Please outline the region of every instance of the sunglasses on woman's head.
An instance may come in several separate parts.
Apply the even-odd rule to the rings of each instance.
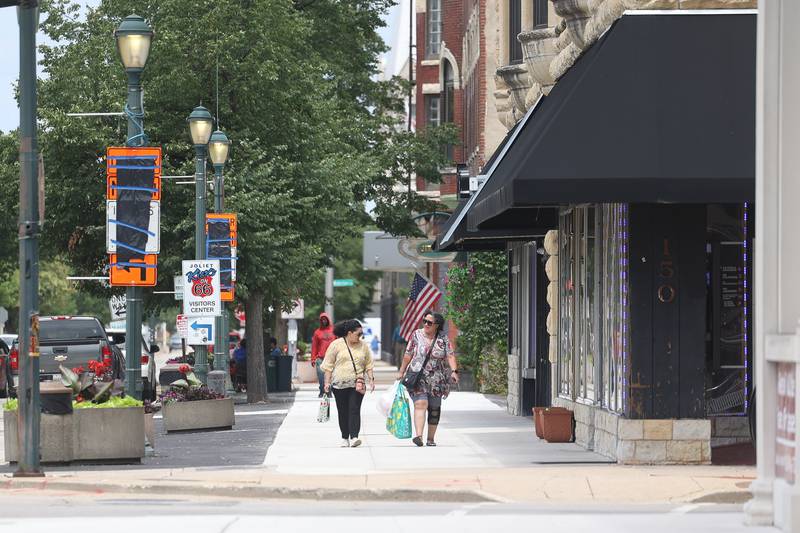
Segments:
[[[424,325],[429,326],[435,325],[434,324],[434,322],[426,319],[425,319],[422,321]]]

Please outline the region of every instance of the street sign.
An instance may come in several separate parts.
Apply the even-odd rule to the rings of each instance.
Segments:
[[[152,181],[147,184],[148,188],[152,188],[151,200],[160,201],[161,197],[161,176],[162,152],[160,147],[108,147],[106,156],[107,170],[107,200],[117,200],[119,191],[118,185],[119,170],[152,170]],[[146,164],[134,168],[134,164],[143,162]]]
[[[304,317],[304,303],[303,299],[299,299],[294,301],[294,305],[293,309],[289,312],[282,312],[281,317],[284,320],[302,320]]]
[[[201,317],[189,317],[188,321],[187,336],[187,344],[192,345],[204,345],[213,342],[214,336],[214,322],[213,318]]]
[[[182,262],[182,266],[184,286],[183,294],[184,302],[184,313],[192,317],[204,317],[219,316],[221,312],[220,285],[220,262],[216,260],[190,260]]]
[[[126,318],[126,314],[127,304],[125,295],[113,295],[109,300],[109,304],[111,315],[111,320],[114,321],[124,320]]]
[[[179,336],[185,340],[188,336],[188,325],[189,319],[186,315],[182,314],[178,314],[176,318],[176,329]]]
[[[221,300],[225,302],[234,300],[235,288],[236,251],[238,231],[237,226],[237,215],[232,213],[213,213],[206,215],[206,258],[211,259],[216,259],[220,261],[221,285]]]
[[[174,298],[177,300],[183,300],[183,293],[184,287],[183,276],[174,276]]]
[[[333,287],[351,287],[355,286],[355,280],[353,279],[334,279],[333,282]]]
[[[147,241],[144,249],[147,253],[158,254],[160,251],[160,202],[154,201],[150,201],[149,216],[147,231]],[[117,253],[117,201],[111,200],[107,200],[107,223],[106,227],[107,231],[107,253]]]
[[[153,254],[148,254],[144,256],[144,260],[132,258],[127,262],[118,262],[118,254],[110,254],[110,266],[109,273],[111,286],[144,286],[151,287],[156,285],[157,279],[157,255]]]

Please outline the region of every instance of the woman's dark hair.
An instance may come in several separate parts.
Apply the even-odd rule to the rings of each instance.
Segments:
[[[433,320],[436,325],[436,333],[437,335],[442,332],[444,328],[445,320],[442,314],[431,311],[427,311],[423,316],[425,317],[429,315],[433,316]]]
[[[337,338],[346,337],[344,336],[363,327],[358,320],[351,319],[341,321],[334,325],[334,334]]]

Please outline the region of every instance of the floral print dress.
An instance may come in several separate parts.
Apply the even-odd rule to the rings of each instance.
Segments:
[[[435,338],[435,343],[428,361],[423,370],[423,374],[418,384],[411,393],[415,395],[424,393],[439,398],[445,398],[449,395],[452,371],[448,362],[448,356],[453,356],[453,349],[446,335],[440,334]],[[431,346],[432,340],[427,337],[422,329],[417,329],[412,335],[406,347],[406,354],[412,358],[408,368],[413,371],[419,371]]]

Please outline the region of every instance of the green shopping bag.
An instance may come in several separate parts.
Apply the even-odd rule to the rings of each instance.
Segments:
[[[400,439],[407,439],[412,437],[411,416],[409,402],[403,386],[398,386],[396,389],[395,397],[388,415],[386,423],[386,428],[391,434]]]

